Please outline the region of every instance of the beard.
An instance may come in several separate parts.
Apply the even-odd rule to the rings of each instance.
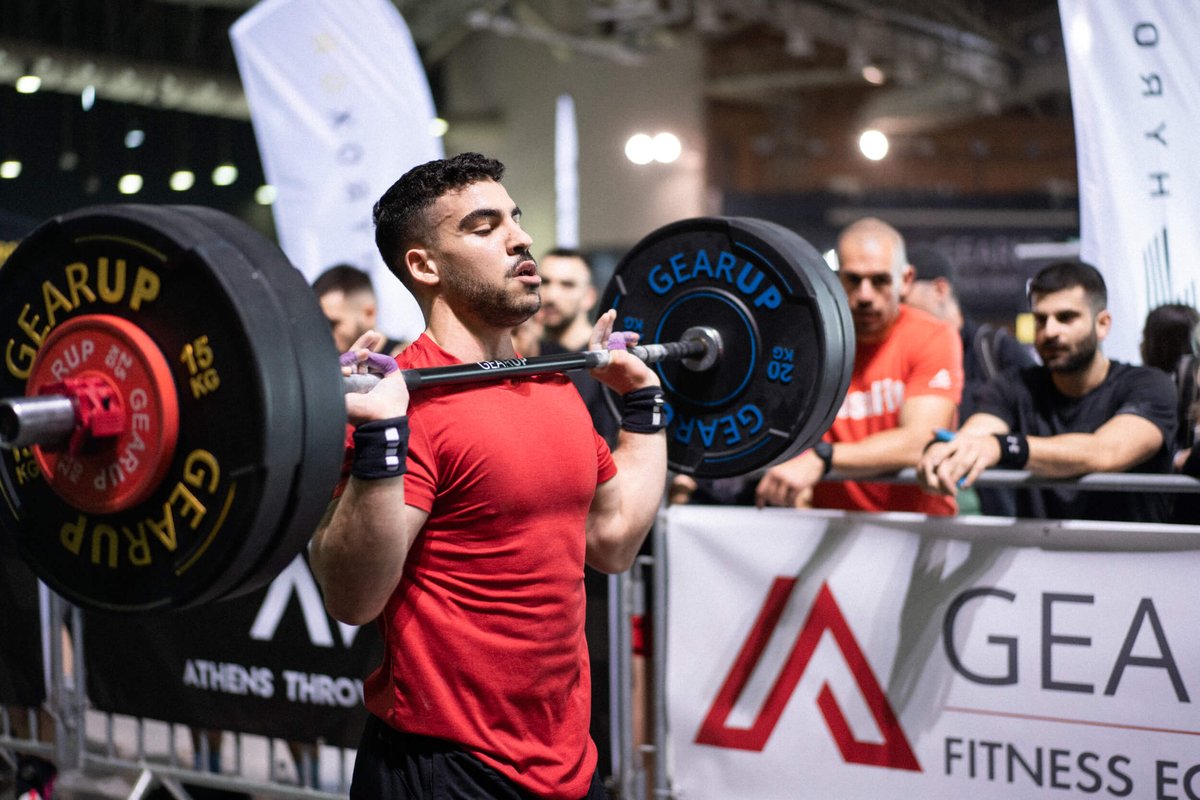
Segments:
[[[557,335],[564,333],[574,321],[575,317],[560,316],[556,322],[552,323],[543,319],[543,326],[546,332]]]
[[[506,272],[503,281],[498,284],[490,284],[471,275],[465,275],[454,269],[445,271],[442,276],[445,294],[457,307],[466,309],[489,325],[496,327],[515,327],[537,312],[541,303],[537,289],[530,290],[514,281],[516,262]],[[528,260],[528,256],[522,256],[517,262]]]
[[[1074,347],[1064,350],[1050,349],[1048,353],[1046,347],[1038,347],[1038,353],[1046,367],[1053,373],[1059,373],[1070,374],[1082,372],[1092,363],[1098,348],[1098,336],[1094,329]]]

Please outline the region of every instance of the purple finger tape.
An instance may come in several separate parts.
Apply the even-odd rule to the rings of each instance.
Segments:
[[[634,334],[627,332],[613,332],[608,339],[607,350],[626,350],[630,342],[633,341]]]
[[[364,362],[370,371],[379,373],[385,376],[399,369],[398,365],[393,357],[386,354],[371,352]],[[355,351],[348,351],[339,357],[340,366],[353,366],[359,362]]]

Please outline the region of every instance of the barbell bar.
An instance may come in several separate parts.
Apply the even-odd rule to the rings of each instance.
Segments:
[[[325,319],[307,282],[274,244],[228,214],[193,206],[114,205],[82,209],[44,222],[19,245],[0,271],[0,398],[0,436],[11,444],[0,451],[0,524],[43,581],[72,602],[94,610],[133,612],[190,607],[251,591],[272,579],[308,543],[341,472],[346,428],[344,391],[369,389],[374,376],[343,376]],[[664,385],[669,467],[702,479],[751,473],[796,454],[819,438],[841,406],[853,363],[853,328],[843,292],[818,252],[796,234],[762,219],[707,217],[673,223],[648,234],[622,258],[602,295],[601,308],[617,310],[617,328],[640,334],[634,354],[652,364]],[[404,371],[414,392],[440,385],[596,368],[605,354],[586,352]]]
[[[87,429],[88,421],[79,395],[49,394],[0,399],[0,448],[12,449],[36,445],[47,450],[62,449],[84,428],[88,438],[119,435],[123,430],[112,430],[101,436]],[[607,349],[474,362],[457,365],[400,370],[410,392],[445,386],[486,382],[516,377],[588,370],[607,366],[612,357]],[[709,369],[718,362],[721,352],[720,333],[712,328],[698,326],[685,331],[681,341],[631,346],[626,351],[648,365],[670,360],[679,360],[690,369],[698,371]],[[381,380],[378,372],[352,374],[343,377],[343,392],[368,392]]]

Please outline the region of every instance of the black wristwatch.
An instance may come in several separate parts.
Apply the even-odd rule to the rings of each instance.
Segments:
[[[829,442],[822,440],[816,443],[812,448],[813,452],[824,462],[824,470],[823,474],[827,474],[832,470],[833,464],[833,445]]]

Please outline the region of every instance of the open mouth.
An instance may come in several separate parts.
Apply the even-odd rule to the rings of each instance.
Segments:
[[[521,262],[517,266],[514,273],[516,277],[520,278],[525,277],[537,277],[537,266],[535,260],[529,259]]]

